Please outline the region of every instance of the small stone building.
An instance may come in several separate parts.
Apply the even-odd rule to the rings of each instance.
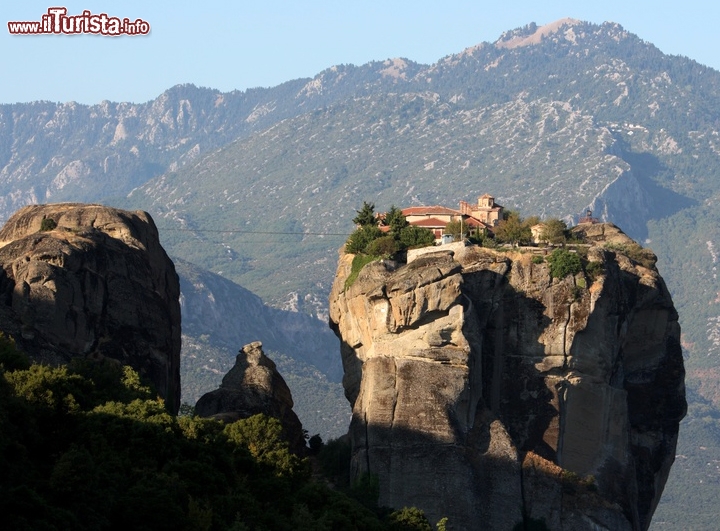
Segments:
[[[496,225],[502,219],[503,211],[503,207],[495,203],[494,197],[488,194],[485,194],[479,197],[476,205],[472,205],[465,201],[460,201],[460,210],[463,215],[467,215],[492,227]]]

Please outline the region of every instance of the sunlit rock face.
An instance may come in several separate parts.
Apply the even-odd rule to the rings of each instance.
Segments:
[[[350,431],[354,476],[368,472],[379,475],[381,506],[419,506],[435,521],[447,515],[455,529],[512,529],[518,522],[544,520],[549,529],[647,529],[674,459],[679,422],[685,414],[684,374],[677,314],[650,252],[629,252],[635,244],[612,224],[578,225],[590,244],[578,250],[598,265],[561,279],[551,279],[548,262],[541,262],[530,252],[502,252],[461,244],[435,248],[397,269],[379,261],[366,266],[352,285],[345,287],[353,256],[341,254],[330,302],[331,326],[341,339],[346,395],[354,408]]]
[[[141,211],[130,212],[99,205],[64,203],[24,207],[12,216],[0,231],[0,301],[1,329],[15,339],[21,348],[38,361],[54,364],[66,363],[73,357],[109,358],[131,366],[150,381],[171,410],[178,411],[180,398],[180,325],[179,282],[174,266],[160,244],[157,230],[151,216]]]
[[[225,422],[232,422],[259,414],[263,414],[280,420],[292,450],[297,453],[303,453],[305,446],[305,440],[302,424],[293,410],[294,404],[290,390],[285,381],[278,371],[274,362],[264,354],[261,342],[253,342],[243,347],[237,355],[235,365],[224,377],[219,388],[203,395],[198,401],[195,407],[195,414],[204,417],[212,417]]]

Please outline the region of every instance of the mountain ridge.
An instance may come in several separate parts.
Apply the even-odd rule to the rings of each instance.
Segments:
[[[686,433],[706,438],[680,450],[699,463],[707,462],[699,447],[717,448],[713,438],[720,403],[708,377],[717,367],[715,336],[720,333],[716,260],[709,249],[720,246],[720,216],[713,205],[719,200],[720,73],[687,58],[668,56],[615,23],[598,24],[572,24],[572,40],[562,26],[535,45],[507,49],[484,43],[423,66],[406,59],[329,67],[310,79],[293,80],[274,88],[222,94],[223,103],[216,107],[219,92],[186,86],[176,87],[144,115],[118,128],[119,120],[102,118],[102,108],[57,111],[51,104],[0,106],[0,211],[5,215],[27,201],[85,197],[152,211],[170,252],[241,283],[277,307],[293,301],[300,312],[324,316],[335,254],[351,227],[350,219],[363,200],[374,201],[380,210],[407,203],[453,203],[489,191],[506,207],[520,209],[523,214],[573,219],[589,207],[656,251],[661,269],[681,314],[690,383],[711,402],[693,402]],[[710,487],[718,479],[698,466],[686,478],[709,505],[720,493]],[[507,32],[507,36],[533,34],[529,27]],[[100,117],[90,125],[83,120],[94,112]]]

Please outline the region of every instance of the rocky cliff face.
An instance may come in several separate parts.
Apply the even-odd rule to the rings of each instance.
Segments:
[[[306,446],[302,426],[293,409],[293,401],[290,390],[282,377],[277,370],[274,362],[265,355],[260,342],[253,342],[243,347],[237,356],[235,365],[225,376],[219,389],[205,394],[196,403],[195,410],[198,415],[204,417],[213,417],[223,421],[232,422],[258,414],[263,414],[277,418],[281,421],[293,451],[300,454]]]
[[[180,395],[180,325],[179,282],[173,265],[160,244],[156,227],[148,213],[124,211],[103,206],[66,203],[25,207],[12,216],[0,231],[0,329],[14,337],[22,349],[37,360],[53,364],[65,363],[75,356],[107,357],[132,366],[152,382],[171,410],[178,411]]]
[[[587,263],[599,263],[593,277],[584,272],[552,280],[547,263],[533,263],[533,255],[461,246],[424,255],[393,271],[378,261],[364,267],[355,283],[345,289],[353,255],[341,255],[330,301],[331,325],[341,339],[346,395],[354,408],[350,431],[354,475],[369,472],[380,476],[380,504],[397,507],[417,505],[436,520],[447,515],[455,529],[511,529],[520,521],[544,520],[549,529],[647,529],[674,459],[679,422],[685,413],[684,378],[677,313],[649,252],[641,250],[613,224],[579,225],[593,244],[587,248]]]

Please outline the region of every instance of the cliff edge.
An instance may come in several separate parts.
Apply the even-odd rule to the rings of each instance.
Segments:
[[[501,251],[455,243],[450,252],[439,246],[396,269],[381,261],[365,265],[352,285],[346,286],[354,255],[341,254],[330,300],[330,325],[341,340],[345,392],[353,410],[350,431],[353,475],[378,474],[381,506],[418,506],[435,522],[446,515],[454,529],[512,529],[516,524],[544,522],[548,529],[647,530],[673,462],[680,420],[685,414],[684,370],[677,313],[664,283],[654,266],[654,257],[609,223],[575,227],[590,244],[576,248],[582,258],[582,272],[552,279],[548,262],[532,252]]]
[[[62,364],[77,356],[110,358],[132,367],[150,380],[171,411],[177,412],[180,404],[180,324],[179,281],[172,262],[160,245],[157,229],[149,214],[140,211],[130,212],[99,205],[66,203],[28,206],[21,209],[8,220],[0,232],[0,330],[13,337],[20,348],[37,361],[52,364]]]

